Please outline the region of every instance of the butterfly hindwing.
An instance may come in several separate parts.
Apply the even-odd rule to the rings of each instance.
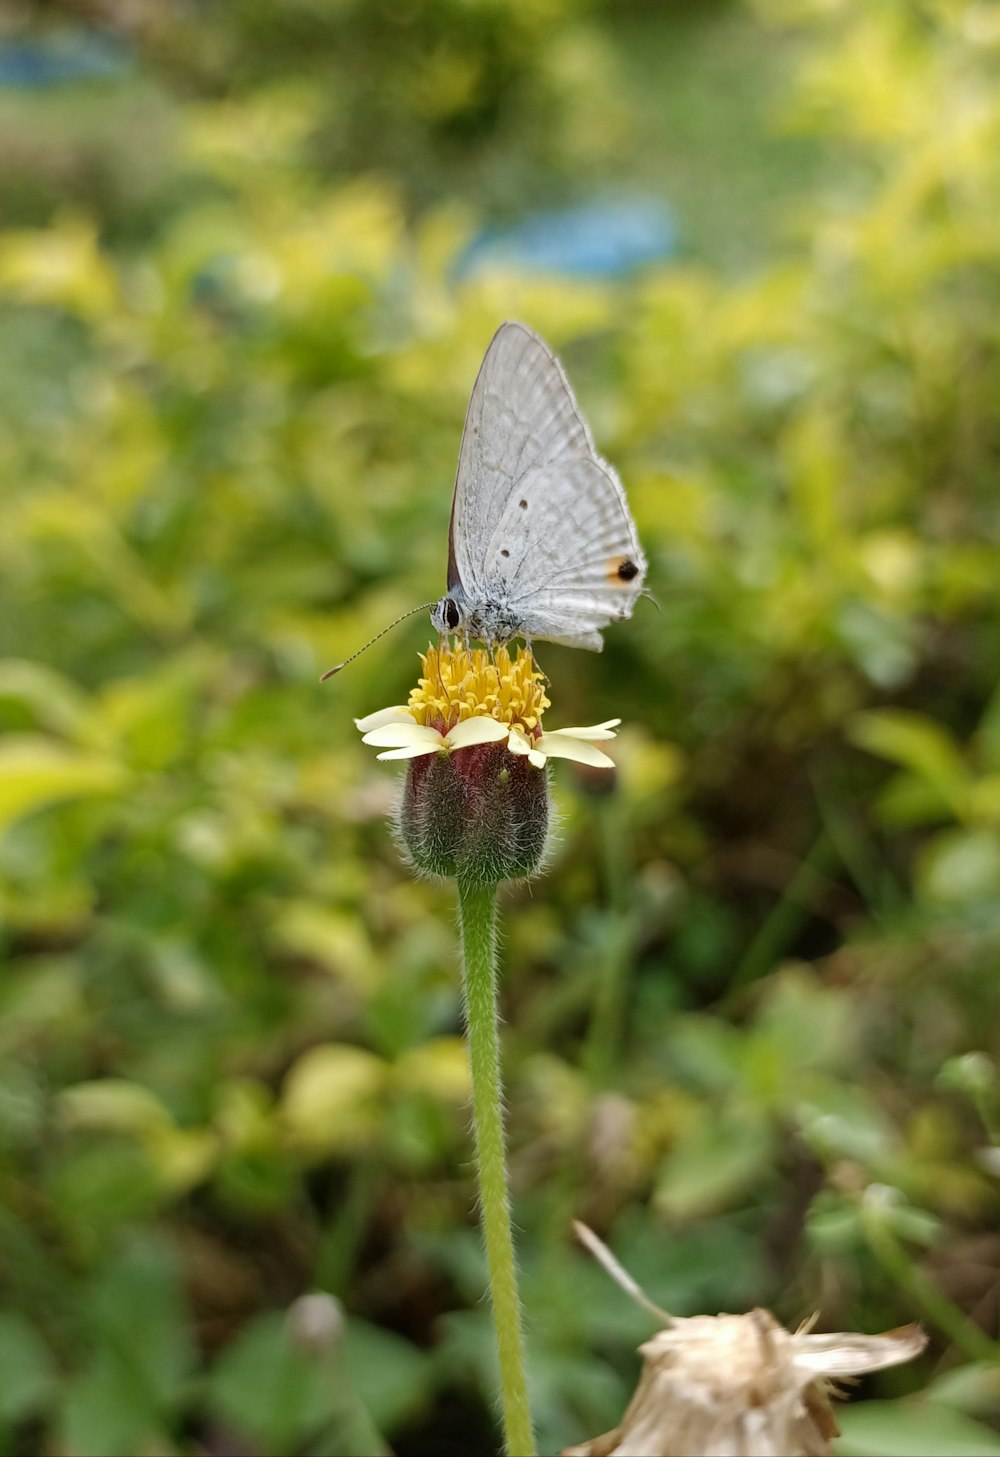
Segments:
[[[530,470],[521,479],[503,511],[488,544],[484,590],[489,599],[505,600],[520,619],[528,636],[570,640],[586,637],[616,618],[629,616],[642,586],[646,565],[619,481],[609,465],[593,455]]]

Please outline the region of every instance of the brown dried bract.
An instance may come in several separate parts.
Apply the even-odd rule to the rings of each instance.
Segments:
[[[791,1334],[763,1308],[745,1314],[676,1318],[639,1349],[645,1360],[639,1384],[618,1428],[564,1451],[561,1457],[825,1457],[839,1431],[830,1406],[831,1382],[901,1363],[920,1355],[928,1340],[916,1324],[874,1337],[851,1333],[813,1334],[806,1328]],[[591,1231],[578,1228],[577,1234],[617,1279],[624,1275],[625,1288],[649,1304]]]

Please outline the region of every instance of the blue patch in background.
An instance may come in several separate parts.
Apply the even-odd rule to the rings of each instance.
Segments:
[[[122,43],[96,30],[61,31],[47,36],[0,43],[0,87],[12,89],[42,89],[74,82],[118,78],[131,69],[131,55]]]
[[[616,277],[672,256],[676,249],[676,230],[671,210],[661,201],[651,197],[612,197],[558,210],[535,212],[513,224],[491,227],[478,234],[459,255],[454,273],[460,280],[493,268],[586,277]]]

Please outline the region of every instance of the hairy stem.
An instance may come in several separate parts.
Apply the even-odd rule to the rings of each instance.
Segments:
[[[463,981],[472,1088],[478,1182],[500,1372],[502,1407],[506,1449],[510,1457],[532,1457],[535,1451],[527,1394],[521,1319],[510,1212],[503,1116],[496,978],[496,886],[458,880],[463,962]]]

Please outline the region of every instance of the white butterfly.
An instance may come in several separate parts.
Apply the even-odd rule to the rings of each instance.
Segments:
[[[460,451],[449,533],[448,592],[431,609],[431,622],[439,634],[458,632],[496,646],[519,636],[601,651],[601,629],[613,620],[629,617],[643,588],[646,564],[621,484],[612,467],[598,455],[561,366],[544,342],[524,324],[506,321],[492,338],[472,391]],[[339,672],[394,626],[394,621],[357,652],[323,675],[324,680]]]
[[[449,532],[448,593],[431,609],[432,624],[439,633],[458,632],[493,645],[520,635],[600,651],[603,645],[600,628],[630,615],[643,586],[646,564],[620,481],[611,466],[598,455],[561,366],[544,342],[524,324],[506,321],[492,338],[472,391],[460,450]]]

